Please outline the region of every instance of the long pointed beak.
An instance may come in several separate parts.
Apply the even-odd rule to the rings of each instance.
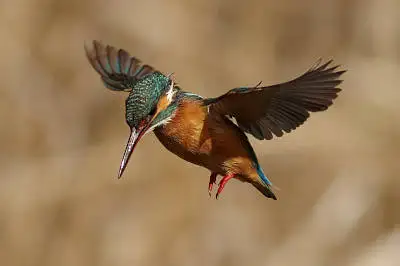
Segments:
[[[142,135],[140,130],[137,131],[135,128],[131,128],[131,132],[126,147],[120,166],[118,175],[118,179],[120,179],[127,165],[131,155],[136,145],[140,139]]]

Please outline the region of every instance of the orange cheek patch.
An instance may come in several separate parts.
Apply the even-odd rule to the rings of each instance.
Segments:
[[[159,101],[157,105],[157,114],[161,111],[167,108],[168,104],[169,106],[169,100],[168,102],[167,96],[162,96],[162,97]]]

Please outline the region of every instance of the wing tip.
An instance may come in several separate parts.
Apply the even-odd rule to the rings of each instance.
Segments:
[[[311,72],[315,71],[320,72],[326,71],[332,73],[336,73],[340,75],[341,75],[347,72],[349,70],[345,69],[334,71],[342,67],[342,64],[336,64],[334,60],[335,59],[330,58],[326,60],[324,60],[321,56],[312,66],[307,72]]]
[[[111,45],[106,45],[102,43],[102,41],[95,39],[91,41],[84,41],[84,49],[88,60],[92,66],[100,75],[102,79],[106,84],[109,89],[116,90],[130,90],[130,86],[138,80],[145,77],[147,75],[156,71],[152,66],[142,63],[140,59],[132,56],[124,49],[119,49]]]
[[[107,88],[115,91],[128,90],[124,84],[124,80],[129,77],[124,77],[124,73],[119,71],[121,67],[119,58],[118,51],[114,46],[109,45],[105,45],[100,41],[95,39],[90,41],[84,41],[84,48],[87,59],[94,69],[101,77],[101,79],[106,87]]]

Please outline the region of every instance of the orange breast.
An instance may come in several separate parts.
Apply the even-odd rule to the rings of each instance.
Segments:
[[[156,129],[154,131],[159,140],[166,148],[180,157],[186,160],[196,164],[205,166],[210,150],[212,149],[211,144],[211,139],[205,123],[207,116],[207,109],[198,102],[193,100],[191,101],[183,101],[170,122],[164,126]]]
[[[227,119],[219,116],[215,117],[209,115],[206,107],[202,106],[200,101],[186,100],[181,103],[171,121],[163,127],[156,128],[154,131],[157,137],[166,148],[183,159],[195,164],[200,165],[220,174],[224,174],[228,171],[239,172],[245,172],[252,171],[252,163],[248,151],[244,148],[243,141],[247,141],[245,135],[231,122]]]

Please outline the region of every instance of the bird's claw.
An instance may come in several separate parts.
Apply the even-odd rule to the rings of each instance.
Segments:
[[[216,180],[217,174],[215,173],[211,173],[209,183],[208,189],[209,195],[211,198],[211,193],[213,188],[213,184],[217,183],[216,182]]]
[[[217,201],[219,197],[219,196],[222,191],[224,187],[226,182],[222,182],[225,180],[223,179],[222,179],[219,184],[219,186],[215,197]]]
[[[223,177],[221,181],[220,180],[219,185],[216,195],[216,199],[218,199],[227,182],[232,178],[234,177],[234,174],[227,174],[227,175]]]
[[[212,187],[213,187],[213,183],[209,183],[209,185],[208,192],[210,197],[211,197]]]

